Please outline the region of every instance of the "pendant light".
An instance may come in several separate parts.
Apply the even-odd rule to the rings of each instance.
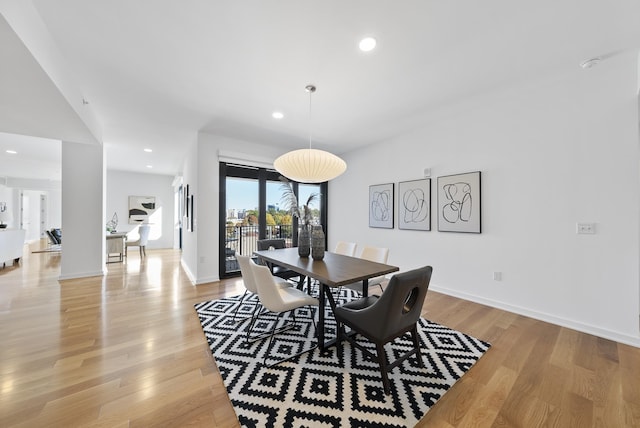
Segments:
[[[303,183],[319,183],[331,180],[344,173],[347,167],[346,163],[339,157],[326,151],[311,148],[311,95],[316,91],[316,87],[312,85],[307,85],[305,89],[309,94],[309,148],[291,151],[277,158],[274,162],[275,169],[282,175],[291,180]]]

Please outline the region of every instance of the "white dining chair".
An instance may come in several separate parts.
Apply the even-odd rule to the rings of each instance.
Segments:
[[[251,266],[251,259],[249,256],[241,255],[236,255],[245,288],[245,290],[234,312],[232,320],[235,321],[237,315],[239,310],[246,298],[246,301],[253,298],[255,300],[254,307],[252,312],[251,321],[247,330],[247,340],[250,340],[251,327],[256,315],[262,308],[258,298],[258,291],[255,278]],[[277,283],[279,287],[288,287],[293,285],[284,279],[277,277],[273,278]]]
[[[305,292],[294,287],[281,287],[275,279],[270,270],[267,266],[257,265],[252,259],[249,262],[254,275],[260,301],[263,307],[271,312],[276,313],[276,318],[273,324],[267,348],[264,355],[263,365],[271,367],[309,351],[315,348],[317,344],[313,345],[310,349],[303,350],[293,355],[288,355],[272,364],[267,365],[267,360],[270,354],[275,334],[296,327],[296,323],[295,310],[301,307],[309,306],[311,311],[311,317],[317,333],[317,327],[315,321],[315,316],[312,306],[319,306],[319,301],[314,297],[310,296]],[[287,312],[292,312],[293,323],[277,328],[281,315]]]
[[[389,248],[365,246],[362,251],[359,257],[371,261],[381,263],[387,263],[389,252]],[[371,278],[368,281],[368,287],[375,285],[378,285],[383,292],[382,282],[386,280],[385,274],[377,277]],[[345,285],[345,287],[358,292],[358,293],[363,294],[363,286],[362,282],[353,283]]]
[[[356,243],[342,241],[338,241],[334,250],[334,253],[349,256],[355,256],[357,245]]]

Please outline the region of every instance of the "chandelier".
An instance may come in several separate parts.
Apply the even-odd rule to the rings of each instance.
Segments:
[[[296,150],[288,152],[277,158],[274,162],[275,169],[282,175],[291,180],[304,183],[318,183],[328,181],[335,178],[345,172],[347,165],[341,158],[329,152],[311,148],[311,95],[315,92],[316,87],[308,84],[305,88],[309,95],[309,148]]]

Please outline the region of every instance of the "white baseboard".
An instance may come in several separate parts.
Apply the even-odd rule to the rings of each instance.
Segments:
[[[195,285],[196,281],[195,282],[196,279],[192,272],[191,272],[189,268],[182,258],[181,259],[181,265],[184,271],[191,282],[191,283]]]
[[[628,345],[640,348],[640,336],[632,336],[614,331],[587,324],[541,312],[535,311],[522,307],[513,305],[499,301],[461,292],[432,284],[429,289],[437,292],[470,301],[482,304],[532,318],[600,337]]]
[[[198,278],[198,279],[195,283],[195,285],[205,284],[206,283],[219,282],[220,280],[220,278],[216,276],[211,276],[213,277],[203,278]]]
[[[94,272],[90,272],[78,273],[62,275],[59,276],[58,280],[61,281],[65,280],[82,278],[100,276],[104,276],[105,273],[102,271],[96,271]]]

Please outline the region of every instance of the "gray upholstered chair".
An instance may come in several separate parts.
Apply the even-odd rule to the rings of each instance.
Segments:
[[[298,273],[283,267],[275,265],[271,263],[267,262],[266,264],[269,268],[273,275],[286,279],[298,278],[298,287],[301,288],[305,277]],[[271,246],[275,249],[281,249],[286,248],[286,244],[284,239],[263,239],[257,241],[257,248],[260,252],[262,250],[268,250]]]
[[[424,367],[420,351],[420,341],[418,336],[417,327],[432,274],[432,266],[427,266],[415,270],[394,275],[381,296],[370,296],[338,306],[334,311],[338,326],[338,341],[345,339],[379,362],[384,389],[386,394],[390,394],[390,383],[388,377],[388,372],[400,364],[410,356],[416,353],[419,366]],[[413,348],[390,364],[383,346],[408,332],[412,334]],[[376,356],[356,341],[354,337],[347,336],[344,329],[345,324],[355,332],[376,344]]]
[[[257,265],[251,259],[249,263],[252,269],[256,283],[259,298],[262,305],[269,311],[277,314],[275,321],[274,321],[268,345],[264,355],[263,365],[267,365],[267,360],[270,354],[275,334],[294,327],[296,322],[295,314],[295,310],[304,306],[319,306],[319,300],[294,287],[281,287],[267,266]],[[276,331],[277,326],[281,316],[284,312],[291,312],[293,317],[293,323],[282,327]],[[308,349],[304,350],[292,355],[288,355],[284,358],[267,366],[271,367],[301,354],[315,348],[317,344]],[[315,322],[315,316],[312,309],[311,315],[315,329],[317,329]]]

